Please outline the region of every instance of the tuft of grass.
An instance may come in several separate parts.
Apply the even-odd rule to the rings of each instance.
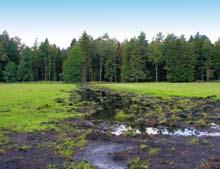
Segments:
[[[57,169],[56,165],[52,164],[50,164],[45,168],[48,169]]]
[[[195,137],[194,137],[188,142],[193,145],[198,145],[199,143],[199,139]]]
[[[173,145],[170,149],[171,152],[175,152],[176,150],[176,149]]]
[[[145,144],[140,144],[139,146],[141,150],[145,150],[149,147]]]
[[[78,161],[76,162],[68,163],[64,164],[64,168],[67,169],[96,169],[88,163],[84,161]]]
[[[139,94],[150,94],[163,97],[179,96],[188,97],[202,97],[204,98],[208,96],[216,96],[217,99],[220,99],[220,83],[195,83],[169,83],[166,82],[162,83],[113,83],[109,84],[107,83],[99,84],[95,84],[96,87],[112,89],[113,90],[128,92]]]
[[[118,121],[126,121],[128,119],[128,115],[126,114],[122,111],[118,112],[115,116],[115,120]]]
[[[10,139],[7,137],[9,136],[5,136],[7,135],[3,132],[0,132],[0,146],[5,144],[9,143]]]
[[[134,158],[129,162],[129,169],[149,169],[149,164],[147,160],[146,159]]]
[[[161,148],[150,148],[149,151],[149,156],[154,158],[155,157],[158,155],[161,150]]]
[[[27,152],[25,151],[27,151],[32,147],[28,145],[24,145],[20,147],[17,148],[21,151]]]

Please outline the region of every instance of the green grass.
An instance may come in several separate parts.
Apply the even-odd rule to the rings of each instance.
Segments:
[[[220,98],[220,83],[114,83],[103,84],[105,83],[101,84],[95,84],[95,86],[99,87],[103,87],[115,90],[129,92],[139,94],[150,94],[165,97],[175,96],[192,97],[205,97],[213,95],[216,95],[219,100]]]
[[[68,98],[69,95],[67,91],[72,90],[77,88],[77,86],[73,84],[67,84],[51,82],[43,82],[39,83],[19,83],[7,84],[1,83],[0,86],[0,129],[6,129],[17,131],[30,131],[41,130],[47,127],[46,125],[42,125],[42,122],[48,122],[53,120],[57,120],[76,116],[76,114],[71,114],[66,111],[67,107],[59,103],[55,102],[55,98]]]

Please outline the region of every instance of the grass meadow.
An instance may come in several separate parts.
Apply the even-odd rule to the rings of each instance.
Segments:
[[[51,120],[62,119],[74,116],[71,114],[67,114],[66,107],[54,101],[57,98],[66,98],[69,96],[68,91],[76,88],[76,85],[71,84],[55,83],[47,83],[43,82],[41,83],[26,83],[0,84],[0,129],[8,129],[18,131],[29,131],[40,130],[46,127],[40,123],[51,121]]]
[[[96,84],[97,87],[101,87],[108,88],[114,90],[129,92],[139,94],[150,94],[165,97],[175,96],[188,97],[205,97],[209,96],[216,95],[217,98],[220,99],[220,83],[108,83],[104,84]]]

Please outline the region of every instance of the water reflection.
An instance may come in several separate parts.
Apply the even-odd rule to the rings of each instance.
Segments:
[[[176,129],[164,127],[158,128],[150,127],[146,127],[144,132],[150,135],[157,135],[161,134],[162,135],[179,136],[196,136],[200,137],[205,136],[219,137],[220,136],[220,132],[214,132],[200,131],[192,128],[190,129],[184,128],[186,129]],[[123,124],[119,125],[115,126],[117,127],[112,128],[112,129],[111,133],[117,136],[124,134],[125,134],[130,131],[132,131],[136,133],[137,134],[144,133],[137,129],[132,128],[129,126],[127,126]]]

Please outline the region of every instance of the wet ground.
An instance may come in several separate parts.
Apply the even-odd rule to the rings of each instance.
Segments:
[[[220,102],[211,97],[207,98],[173,98],[169,100],[157,97],[143,95],[141,96],[102,90],[83,89],[77,92],[70,92],[70,96],[68,103],[64,103],[64,100],[57,99],[61,104],[69,104],[73,106],[68,113],[80,112],[84,114],[84,118],[76,119],[68,119],[62,122],[56,121],[51,123],[54,127],[43,132],[27,133],[17,133],[9,131],[5,133],[10,141],[0,145],[0,169],[20,169],[67,168],[65,163],[71,163],[75,161],[87,161],[94,167],[98,169],[123,169],[132,168],[143,169],[147,167],[141,165],[144,161],[149,169],[192,169],[196,168],[205,169],[220,169]]]

